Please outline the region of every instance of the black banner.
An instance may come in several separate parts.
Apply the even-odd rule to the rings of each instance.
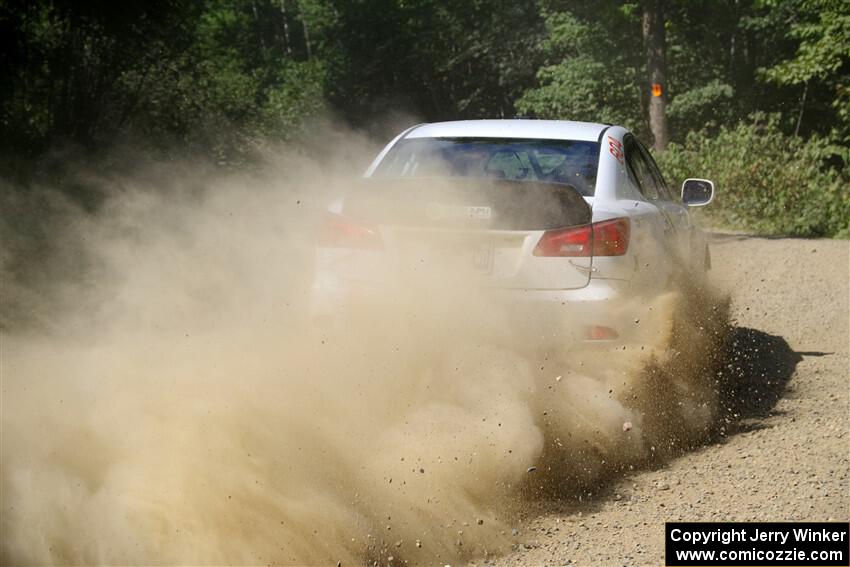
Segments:
[[[678,522],[665,524],[665,561],[667,566],[763,566],[850,566],[850,525],[846,523],[829,522],[787,523],[776,522],[754,523],[715,523]]]

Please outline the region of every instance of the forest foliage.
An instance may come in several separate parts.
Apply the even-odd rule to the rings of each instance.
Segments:
[[[663,8],[667,78],[665,89],[671,146],[660,156],[671,178],[717,175],[719,198],[715,218],[731,226],[759,231],[808,235],[847,233],[848,220],[815,217],[846,213],[850,135],[850,7],[845,0],[463,0],[130,0],[120,3],[97,0],[1,0],[0,17],[0,174],[22,183],[42,175],[62,175],[62,164],[76,156],[97,156],[125,143],[144,155],[163,157],[201,156],[224,168],[249,167],[268,144],[297,140],[315,117],[326,116],[385,139],[403,116],[415,121],[522,116],[621,123],[650,140],[647,110],[649,98],[641,30],[642,2],[654,1]],[[823,207],[800,208],[807,195],[827,199]],[[779,209],[791,220],[764,221]]]

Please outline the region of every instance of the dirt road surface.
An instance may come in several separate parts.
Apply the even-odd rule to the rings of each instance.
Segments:
[[[619,478],[578,501],[542,505],[519,530],[522,543],[512,555],[476,562],[489,565],[664,565],[664,521],[847,521],[850,516],[850,364],[848,357],[850,247],[847,241],[781,239],[762,239],[731,235],[716,235],[712,244],[714,282],[733,295],[735,353],[740,353],[737,391],[731,399],[731,418],[719,438],[658,468]]]

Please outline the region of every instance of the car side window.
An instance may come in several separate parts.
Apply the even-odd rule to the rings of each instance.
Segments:
[[[655,181],[661,200],[671,201],[675,200],[668,188],[667,184],[656,163],[648,149],[640,143],[638,144],[647,164],[648,164],[650,173]]]
[[[659,191],[646,158],[642,154],[640,149],[637,143],[633,137],[627,136],[624,141],[625,157],[628,167],[642,194],[649,200],[659,200]]]

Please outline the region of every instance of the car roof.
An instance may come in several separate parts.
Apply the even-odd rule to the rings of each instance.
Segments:
[[[603,131],[611,125],[606,124],[570,121],[520,119],[499,119],[497,120],[474,120],[442,122],[423,124],[413,128],[404,136],[405,139],[418,138],[453,138],[457,137],[484,138],[518,138],[541,139],[557,139],[583,141],[598,141]]]

